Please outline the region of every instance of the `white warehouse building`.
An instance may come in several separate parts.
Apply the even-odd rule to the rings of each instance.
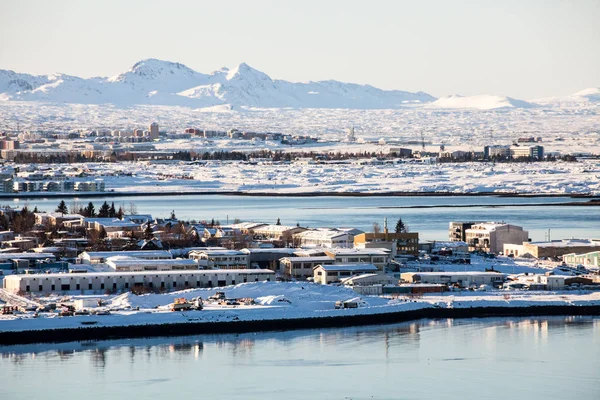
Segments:
[[[254,269],[252,270],[224,270],[164,271],[116,272],[61,273],[49,274],[23,274],[6,276],[3,281],[3,288],[13,293],[22,292],[28,293],[32,292],[81,291],[127,290],[137,287],[146,287],[152,289],[173,289],[199,287],[218,287],[247,282],[269,281],[274,280],[275,274],[272,270]]]

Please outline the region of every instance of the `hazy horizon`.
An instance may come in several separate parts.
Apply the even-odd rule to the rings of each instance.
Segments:
[[[420,2],[372,1],[367,4],[355,1],[316,2],[310,1],[283,3],[265,0],[226,3],[178,1],[167,3],[156,1],[101,2],[9,0],[0,2],[0,68],[39,75],[59,72],[84,77],[117,75],[142,59],[153,58],[182,63],[199,72],[207,73],[244,62],[274,78],[297,82],[333,79],[391,89],[426,92],[435,96],[493,94],[526,99],[567,95],[589,87],[600,87],[600,53],[594,50],[600,38],[600,1],[531,1],[524,4],[513,0],[502,2],[461,0],[448,2],[437,0]]]

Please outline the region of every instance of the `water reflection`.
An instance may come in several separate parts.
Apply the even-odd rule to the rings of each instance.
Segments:
[[[211,335],[0,347],[0,369],[7,384],[0,385],[0,399],[39,398],[43,392],[45,398],[67,400],[84,397],[88,400],[133,395],[137,398],[155,396],[158,390],[167,391],[175,397],[196,396],[201,389],[202,397],[218,399],[350,399],[434,398],[449,399],[480,398],[568,398],[575,392],[578,399],[600,399],[598,350],[600,327],[600,317],[541,317],[537,318],[505,318],[425,320],[400,324],[333,329],[256,333],[233,335]],[[44,376],[44,387],[27,384],[31,376]]]
[[[201,358],[206,346],[220,352],[226,352],[235,357],[242,357],[251,355],[258,341],[265,347],[288,346],[304,342],[324,348],[331,346],[350,347],[354,345],[366,345],[380,343],[387,353],[394,346],[418,349],[422,331],[439,330],[439,329],[451,331],[455,326],[469,326],[471,331],[484,330],[488,342],[493,342],[498,334],[498,330],[506,330],[510,338],[526,337],[537,340],[547,340],[550,332],[569,332],[574,330],[589,329],[600,332],[600,319],[592,317],[574,316],[559,317],[519,318],[457,319],[422,320],[417,322],[395,324],[319,330],[314,329],[297,331],[193,336],[105,341],[90,341],[55,344],[44,344],[5,346],[0,346],[0,360],[10,360],[14,362],[38,358],[42,360],[68,362],[77,353],[89,354],[96,368],[105,368],[107,355],[123,355],[122,351],[126,350],[129,362],[148,361],[154,358],[179,358],[186,357]]]

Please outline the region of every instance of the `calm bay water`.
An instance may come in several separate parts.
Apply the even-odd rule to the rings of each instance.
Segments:
[[[149,213],[156,217],[168,217],[173,209],[178,218],[184,220],[218,220],[222,223],[231,222],[236,218],[245,221],[275,222],[280,217],[282,224],[315,227],[330,227],[349,226],[371,231],[374,221],[383,226],[383,221],[386,216],[391,230],[400,216],[412,231],[419,231],[421,240],[446,240],[448,236],[448,223],[453,220],[504,221],[522,226],[529,231],[533,240],[544,240],[549,229],[551,239],[600,237],[600,207],[564,206],[523,206],[523,204],[550,203],[560,203],[589,200],[585,199],[555,198],[504,198],[491,196],[473,197],[464,196],[448,197],[257,197],[214,195],[186,195],[180,196],[81,198],[66,200],[68,206],[75,202],[84,206],[91,200],[98,208],[104,200],[127,209],[131,203],[135,204],[139,213]],[[4,200],[2,204],[37,206],[40,210],[53,211],[61,199]],[[447,206],[432,208],[409,208],[416,206]],[[475,207],[456,207],[466,205]]]
[[[154,398],[168,396],[172,398],[235,399],[475,399],[600,399],[600,317],[539,317],[537,318],[442,320],[364,327],[234,335],[213,335],[114,341],[0,347],[0,399],[59,399]]]

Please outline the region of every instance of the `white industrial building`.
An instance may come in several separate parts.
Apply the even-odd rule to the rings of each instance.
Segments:
[[[197,270],[199,266],[197,262],[192,259],[145,259],[123,256],[116,256],[114,257],[109,257],[106,261],[107,266],[116,271],[155,271],[178,270]]]
[[[254,269],[252,270],[222,270],[168,271],[116,272],[61,273],[49,274],[31,274],[9,275],[3,279],[3,288],[14,293],[21,292],[89,291],[102,291],[107,290],[116,291],[127,290],[137,287],[144,287],[152,289],[182,289],[188,287],[219,287],[246,282],[273,281],[276,274],[270,270]]]
[[[172,259],[173,257],[169,251],[161,250],[139,250],[135,251],[110,251],[88,252],[81,253],[78,257],[81,263],[88,264],[92,264],[105,263],[108,258],[112,257],[123,256],[148,260],[159,260]]]
[[[298,233],[294,235],[294,239],[295,244],[301,247],[316,247],[339,248],[351,248],[354,244],[354,236],[363,232],[356,229],[336,229],[320,228],[318,229],[313,229]]]
[[[201,268],[210,269],[226,269],[230,270],[239,269],[244,269],[248,268],[248,255],[242,251],[232,250],[202,250],[200,251],[192,251],[188,254],[191,259],[196,260]]]

